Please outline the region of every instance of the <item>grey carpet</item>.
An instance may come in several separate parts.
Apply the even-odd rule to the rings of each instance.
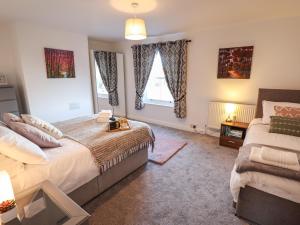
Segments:
[[[153,130],[157,136],[171,136],[177,138],[186,140],[189,144],[162,166],[154,164],[150,162],[145,166],[141,168],[83,207],[91,214],[90,224],[97,225],[173,225],[226,224],[224,225],[244,224],[246,223],[234,216],[234,211],[229,186],[230,173],[235,159],[237,155],[237,150],[218,146],[218,139],[213,137],[152,125]]]

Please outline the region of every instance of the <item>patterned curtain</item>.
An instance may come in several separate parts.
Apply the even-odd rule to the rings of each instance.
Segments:
[[[95,51],[94,53],[95,59],[96,60],[103,83],[108,93],[109,97],[109,104],[113,106],[118,106],[119,104],[117,88],[117,82],[118,78],[117,73],[117,60],[116,53],[114,52],[99,51]]]
[[[135,105],[135,109],[140,110],[144,107],[143,98],[143,94],[145,90],[151,70],[157,48],[156,49],[156,44],[151,44],[147,45],[136,45],[132,46],[133,56],[134,70],[135,82],[136,94]]]
[[[160,53],[162,61],[163,69],[166,77],[166,81],[172,95],[174,99],[174,111],[177,118],[185,118],[187,113],[186,112],[186,99],[187,77],[187,48],[188,40],[179,40],[174,42],[170,42],[158,43],[158,49]]]

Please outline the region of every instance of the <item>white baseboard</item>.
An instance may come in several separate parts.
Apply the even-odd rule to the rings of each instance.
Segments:
[[[168,127],[177,129],[191,132],[204,134],[205,132],[205,130],[200,128],[196,129],[196,130],[188,126],[180,124],[169,123],[169,122],[159,120],[148,118],[147,118],[140,116],[132,115],[128,115],[128,118],[134,120],[136,120],[148,123],[152,123],[158,125],[160,125]]]

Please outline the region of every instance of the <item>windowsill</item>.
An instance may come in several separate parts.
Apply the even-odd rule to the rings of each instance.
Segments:
[[[148,105],[153,105],[167,107],[173,108],[174,107],[174,103],[173,102],[163,101],[156,100],[144,99],[144,103]]]
[[[98,94],[97,96],[99,97],[97,98],[108,99],[108,95],[102,94]]]

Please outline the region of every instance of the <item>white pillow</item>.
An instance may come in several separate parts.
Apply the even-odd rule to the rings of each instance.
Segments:
[[[270,122],[270,116],[275,116],[275,111],[274,107],[276,106],[289,107],[293,107],[300,108],[300,104],[296,103],[284,102],[277,102],[267,101],[263,100],[262,104],[263,108],[263,115],[262,122],[265,124],[269,124]]]
[[[25,163],[30,164],[43,164],[47,163],[47,159],[46,155],[41,148],[27,139],[18,134],[6,127],[0,126],[0,153],[15,160]]]
[[[22,118],[25,122],[26,123],[39,129],[57,139],[59,139],[63,137],[63,133],[61,131],[51,124],[41,119],[31,115],[27,114],[22,114],[21,116]]]
[[[0,171],[3,170],[7,171],[7,172],[11,178],[12,178],[17,175],[21,173],[25,170],[24,164],[22,162],[14,160],[1,154],[0,155]]]

